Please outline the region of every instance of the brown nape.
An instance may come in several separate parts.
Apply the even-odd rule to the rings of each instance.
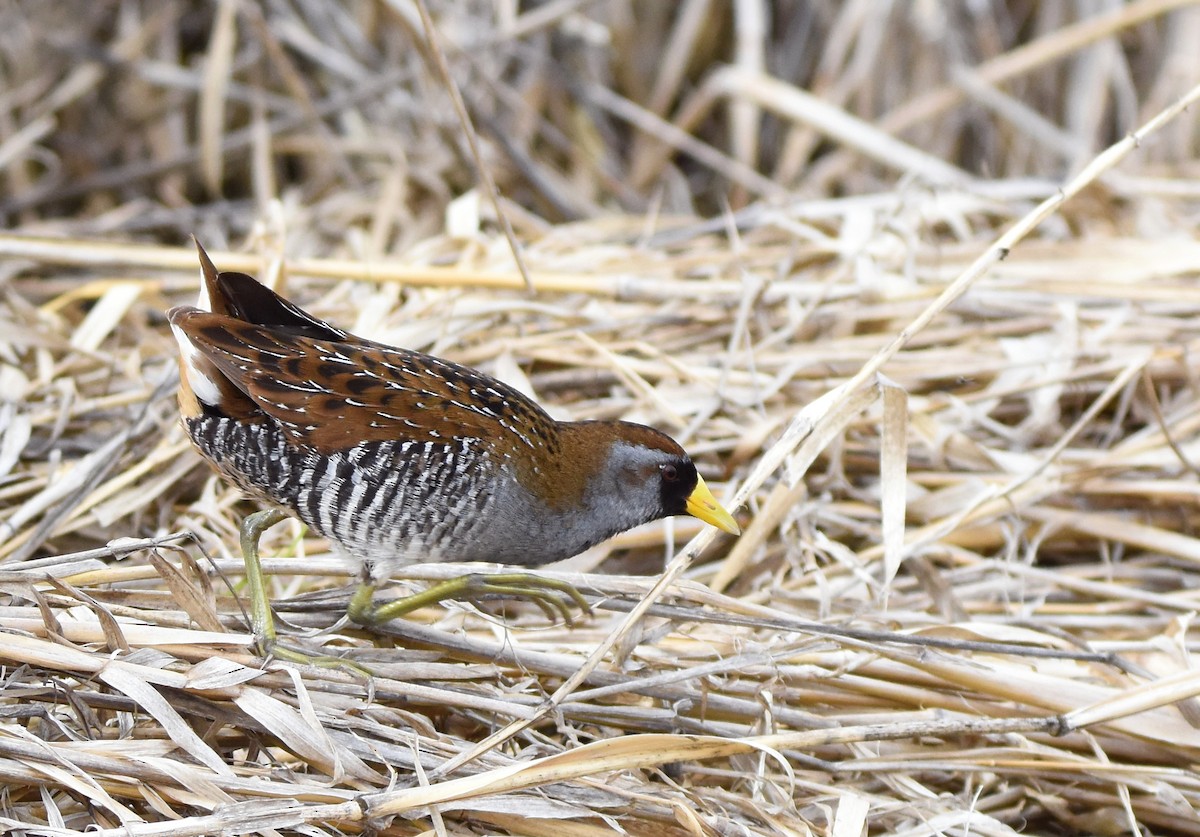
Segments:
[[[623,421],[607,421],[605,422],[583,422],[578,424],[606,425],[611,428],[615,437],[635,445],[640,445],[652,450],[658,450],[671,455],[683,457],[687,455],[683,447],[671,437],[649,426]]]
[[[536,458],[521,462],[522,469],[518,473],[521,483],[547,501],[551,508],[562,509],[581,504],[591,475],[597,473],[608,456],[614,442],[622,441],[679,456],[686,456],[684,449],[670,437],[649,427],[622,421],[586,421],[582,422],[555,422],[557,443],[555,453],[542,452]]]

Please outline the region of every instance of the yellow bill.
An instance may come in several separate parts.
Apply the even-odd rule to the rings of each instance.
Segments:
[[[717,502],[701,477],[697,474],[697,484],[686,500],[686,509],[689,514],[726,532],[736,535],[740,535],[740,528],[732,516]]]

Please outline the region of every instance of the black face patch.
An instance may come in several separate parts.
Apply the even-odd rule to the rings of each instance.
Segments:
[[[682,515],[687,513],[686,504],[688,498],[697,485],[698,478],[695,466],[689,458],[681,457],[660,466],[659,473],[661,502],[664,516]]]

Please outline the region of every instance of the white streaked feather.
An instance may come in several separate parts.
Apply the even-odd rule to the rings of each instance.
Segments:
[[[220,390],[215,381],[205,374],[198,362],[202,356],[199,349],[193,345],[184,331],[173,324],[171,328],[179,347],[183,365],[189,386],[197,399],[211,406],[219,406],[221,399]]]
[[[208,290],[208,284],[203,267],[201,270],[201,277],[200,288],[196,307],[202,311],[211,312],[212,308]]]

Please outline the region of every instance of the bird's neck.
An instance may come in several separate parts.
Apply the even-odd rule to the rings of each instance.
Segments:
[[[590,481],[605,465],[612,445],[617,437],[612,426],[618,422],[589,421],[585,422],[557,422],[553,437],[530,457],[522,459],[523,465],[518,468],[518,478],[522,485],[551,509],[578,508],[582,503]]]

